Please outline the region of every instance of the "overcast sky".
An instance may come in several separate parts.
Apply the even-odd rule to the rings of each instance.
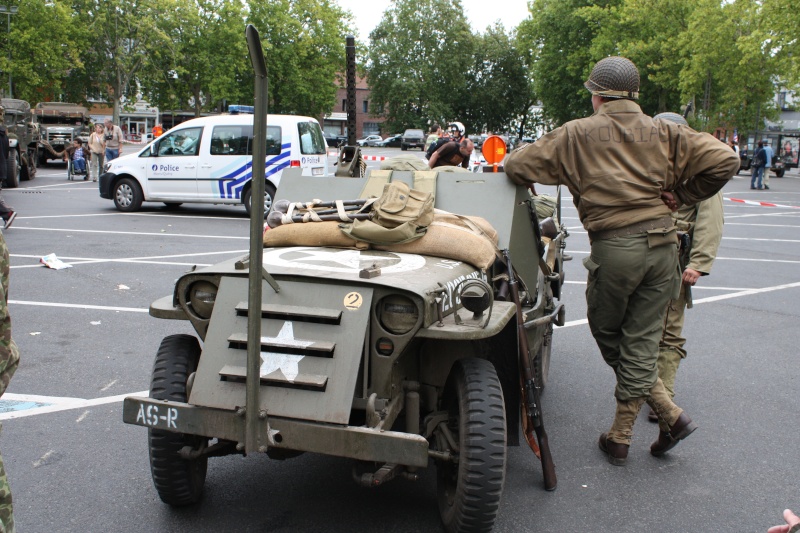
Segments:
[[[514,28],[524,19],[528,16],[527,0],[462,0],[466,16],[474,31],[483,32],[489,26],[499,19],[507,30]],[[356,37],[367,45],[369,33],[379,24],[384,12],[390,4],[391,0],[337,0],[340,6],[348,10],[353,14],[359,33]]]

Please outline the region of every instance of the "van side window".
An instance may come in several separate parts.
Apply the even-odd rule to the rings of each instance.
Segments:
[[[210,155],[252,155],[253,126],[249,125],[231,125],[229,126],[217,126],[213,128],[210,143]],[[279,155],[281,151],[281,128],[278,126],[268,126],[266,135],[267,139],[267,147],[266,156]]]
[[[157,152],[159,156],[195,156],[199,154],[200,140],[203,128],[189,128],[175,131],[161,137],[158,143],[158,150]]]
[[[298,122],[298,129],[300,141],[300,145],[301,153],[305,155],[316,154],[326,154],[326,150],[327,146],[324,139],[322,132],[318,123],[312,122]]]

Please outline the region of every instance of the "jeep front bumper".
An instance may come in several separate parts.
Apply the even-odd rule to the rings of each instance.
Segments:
[[[421,435],[359,427],[337,425],[270,417],[259,426],[259,442],[268,443],[268,447],[317,453],[379,463],[391,463],[419,467],[427,467],[429,442]],[[245,443],[245,416],[239,412],[142,397],[129,397],[124,399],[123,422],[158,430],[197,435],[240,443]]]

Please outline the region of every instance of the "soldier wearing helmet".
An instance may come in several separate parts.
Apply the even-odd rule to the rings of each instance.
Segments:
[[[692,295],[691,287],[703,276],[709,275],[721,241],[723,228],[723,199],[721,191],[710,198],[694,205],[682,205],[672,216],[678,230],[686,235],[682,240],[679,256],[679,266],[682,273],[679,297],[670,300],[666,308],[662,336],[659,343],[658,364],[658,374],[671,398],[675,395],[674,390],[676,374],[681,360],[688,354],[684,348],[686,340],[682,335],[685,309],[692,307]],[[688,127],[688,123],[684,117],[676,113],[665,112],[654,116],[654,120],[665,120]],[[657,416],[651,408],[648,418],[652,421],[659,421]]]
[[[427,148],[425,158],[429,160],[429,165],[433,168],[431,162],[435,153],[449,142],[455,142],[458,146],[462,145],[465,140],[465,129],[463,124],[459,122],[449,123],[443,135],[439,140],[434,142]],[[466,168],[468,167],[469,157],[467,157],[466,162],[463,166]],[[472,151],[470,148],[468,156],[471,156]]]
[[[596,64],[584,86],[590,91],[594,115],[569,122],[515,151],[505,161],[506,174],[517,184],[567,185],[590,239],[591,255],[583,260],[588,272],[586,295],[588,324],[605,361],[616,375],[616,412],[610,429],[600,436],[599,446],[613,465],[625,465],[633,433],[633,424],[643,403],[647,402],[659,416],[659,435],[650,449],[652,455],[661,456],[697,428],[688,415],[672,401],[656,370],[665,307],[672,296],[678,294],[677,231],[670,213],[682,205],[693,205],[716,194],[736,172],[739,162],[734,153],[712,136],[644,115],[636,101],[639,95],[639,71],[631,61],[622,57],[606,57]]]
[[[0,185],[7,180],[8,166],[8,161],[10,150],[9,139],[6,128],[4,124],[4,108],[0,105]],[[3,229],[9,228],[13,222],[16,216],[15,211],[4,202],[0,189],[0,216],[5,222]]]

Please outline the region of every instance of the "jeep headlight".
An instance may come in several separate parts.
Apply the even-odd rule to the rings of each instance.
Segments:
[[[391,295],[381,299],[378,305],[378,315],[381,326],[387,331],[396,335],[401,335],[407,333],[412,330],[417,323],[419,318],[419,310],[416,304],[409,297],[401,295]]]
[[[214,283],[206,280],[201,280],[194,283],[189,287],[188,294],[188,302],[195,314],[203,319],[209,319],[211,315],[214,306],[218,288]]]

